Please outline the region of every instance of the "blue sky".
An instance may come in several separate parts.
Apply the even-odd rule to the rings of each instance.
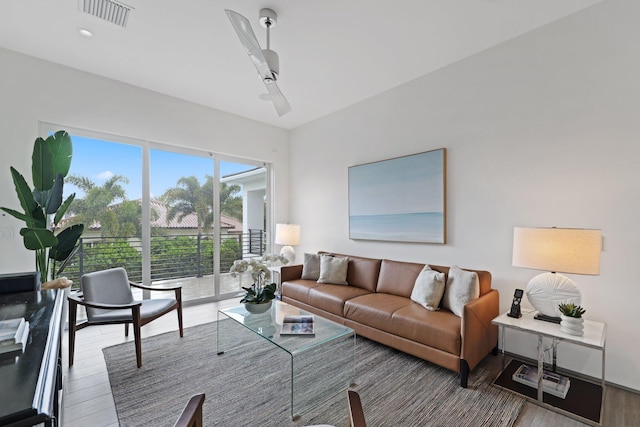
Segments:
[[[129,184],[121,184],[126,190],[128,200],[140,199],[142,192],[142,147],[138,146],[116,143],[72,135],[73,147],[73,155],[69,175],[80,175],[88,178],[99,186],[114,175],[121,175],[129,178]],[[157,150],[151,150],[150,166],[151,170],[150,175],[151,194],[155,197],[160,196],[167,188],[174,187],[178,179],[184,176],[197,176],[202,184],[205,175],[214,175],[213,159]],[[220,161],[221,176],[239,172],[255,168],[255,166]],[[69,183],[65,182],[65,197],[69,194],[76,192],[76,197],[83,197],[82,191]]]

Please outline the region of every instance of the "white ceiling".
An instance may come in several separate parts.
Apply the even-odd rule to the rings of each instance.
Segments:
[[[5,48],[288,129],[294,128],[411,80],[597,3],[603,0],[244,0],[123,0],[134,8],[125,29],[79,11],[79,0],[3,0],[1,5],[0,46]],[[265,32],[258,22],[258,10],[268,6],[279,14],[278,26],[271,33],[271,47],[280,55],[280,87],[294,110],[281,118],[270,103],[259,99],[258,95],[266,92],[224,12],[225,7],[248,17],[263,48],[265,44]],[[95,35],[87,39],[77,32],[77,28],[89,28]]]

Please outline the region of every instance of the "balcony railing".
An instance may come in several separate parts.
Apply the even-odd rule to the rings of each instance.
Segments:
[[[151,281],[153,282],[192,277],[201,277],[214,274],[214,234],[190,235],[151,236]],[[107,238],[91,238],[83,237],[80,241],[80,249],[61,274],[74,281],[74,287],[79,285],[81,276],[86,273],[117,267],[125,267],[131,281],[142,282],[142,243],[140,238],[111,237]],[[263,256],[267,248],[267,236],[263,230],[252,230],[248,233],[227,233],[220,235],[220,273],[227,273],[235,260]]]

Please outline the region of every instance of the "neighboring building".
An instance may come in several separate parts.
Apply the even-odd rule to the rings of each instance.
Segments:
[[[157,219],[151,221],[153,227],[164,230],[165,234],[173,236],[180,235],[196,235],[198,231],[196,214],[190,214],[181,219],[177,216],[170,221],[167,220],[167,207],[161,201],[151,198],[150,205],[157,215]],[[241,234],[243,230],[242,222],[238,219],[223,215],[221,215],[221,234]],[[83,234],[83,239],[99,239],[101,236],[101,227],[100,223],[96,221],[89,226],[85,226],[85,230]],[[71,218],[64,221],[68,222]]]

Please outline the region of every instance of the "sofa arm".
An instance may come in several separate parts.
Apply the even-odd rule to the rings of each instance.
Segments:
[[[281,271],[280,275],[281,283],[287,281],[299,279],[301,278],[303,266],[301,263],[300,265],[284,266],[281,267]]]
[[[462,346],[461,351],[461,359],[465,359],[471,370],[490,352],[497,346],[498,338],[498,327],[492,324],[492,320],[499,315],[499,294],[497,290],[493,289],[479,298],[465,305],[462,318],[461,331]]]

